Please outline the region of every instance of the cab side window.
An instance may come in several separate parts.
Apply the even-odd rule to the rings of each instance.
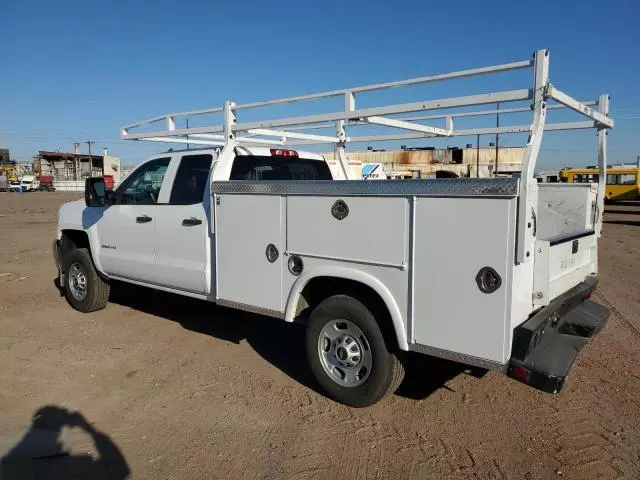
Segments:
[[[160,191],[164,177],[171,159],[167,157],[152,160],[135,171],[122,182],[116,193],[116,204],[122,204],[152,205],[157,204]]]
[[[197,155],[187,155],[183,156],[175,178],[169,202],[170,205],[189,205],[202,203],[213,158],[211,154],[201,154]]]
[[[230,180],[258,181],[281,180],[332,180],[330,169],[325,161],[308,159],[273,156],[240,155],[235,157],[231,172]]]

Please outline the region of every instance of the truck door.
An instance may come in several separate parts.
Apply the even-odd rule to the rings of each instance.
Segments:
[[[284,254],[284,229],[283,198],[273,195],[216,194],[215,214],[216,218],[216,248],[217,300],[231,304],[241,304],[272,315],[282,312],[282,278],[283,262],[288,261]]]
[[[128,176],[116,191],[116,202],[104,210],[102,217],[97,221],[97,227],[100,250],[99,258],[103,269],[108,275],[147,282],[155,282],[155,277],[153,269],[154,257],[154,231],[155,217],[162,207],[157,204],[163,189],[168,188],[164,179],[171,157],[152,159],[137,169]]]
[[[161,206],[156,214],[155,221],[155,260],[156,282],[173,288],[200,293],[207,293],[209,252],[209,231],[210,191],[208,184],[209,174],[213,158],[211,154],[189,154],[173,160],[179,162],[167,204]]]

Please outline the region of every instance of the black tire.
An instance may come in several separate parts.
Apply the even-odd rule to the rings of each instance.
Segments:
[[[312,374],[323,389],[334,400],[353,407],[365,407],[376,403],[396,390],[404,378],[404,367],[393,347],[394,341],[386,341],[379,325],[370,309],[357,299],[344,295],[335,295],[324,300],[314,309],[310,316],[306,332],[306,344],[307,358]],[[344,320],[353,324],[364,334],[365,340],[362,344],[370,348],[371,369],[363,383],[352,386],[346,386],[333,379],[323,365],[321,349],[326,351],[321,340],[322,331],[329,323]]]
[[[103,309],[108,302],[110,290],[110,285],[100,276],[96,270],[89,252],[86,248],[79,248],[70,252],[64,261],[63,271],[64,273],[64,291],[66,299],[73,308],[81,312],[87,313]],[[84,274],[85,280],[84,296],[78,297],[73,294],[74,287],[72,285],[73,279],[71,274],[72,269],[80,268]]]

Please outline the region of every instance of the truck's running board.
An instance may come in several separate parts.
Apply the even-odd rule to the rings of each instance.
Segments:
[[[524,323],[515,329],[512,355],[507,372],[510,377],[548,393],[558,393],[562,388],[565,380],[579,352],[590,339],[602,329],[609,315],[608,309],[590,300],[586,300],[595,287],[596,281],[593,277],[584,282],[552,302],[548,307],[544,308]]]

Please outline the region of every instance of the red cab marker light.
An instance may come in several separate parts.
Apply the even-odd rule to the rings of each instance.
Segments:
[[[514,366],[509,370],[509,376],[524,383],[528,383],[530,374],[530,370],[524,367]]]
[[[284,149],[270,149],[271,154],[272,156],[293,157],[299,157],[299,155],[297,151]]]

